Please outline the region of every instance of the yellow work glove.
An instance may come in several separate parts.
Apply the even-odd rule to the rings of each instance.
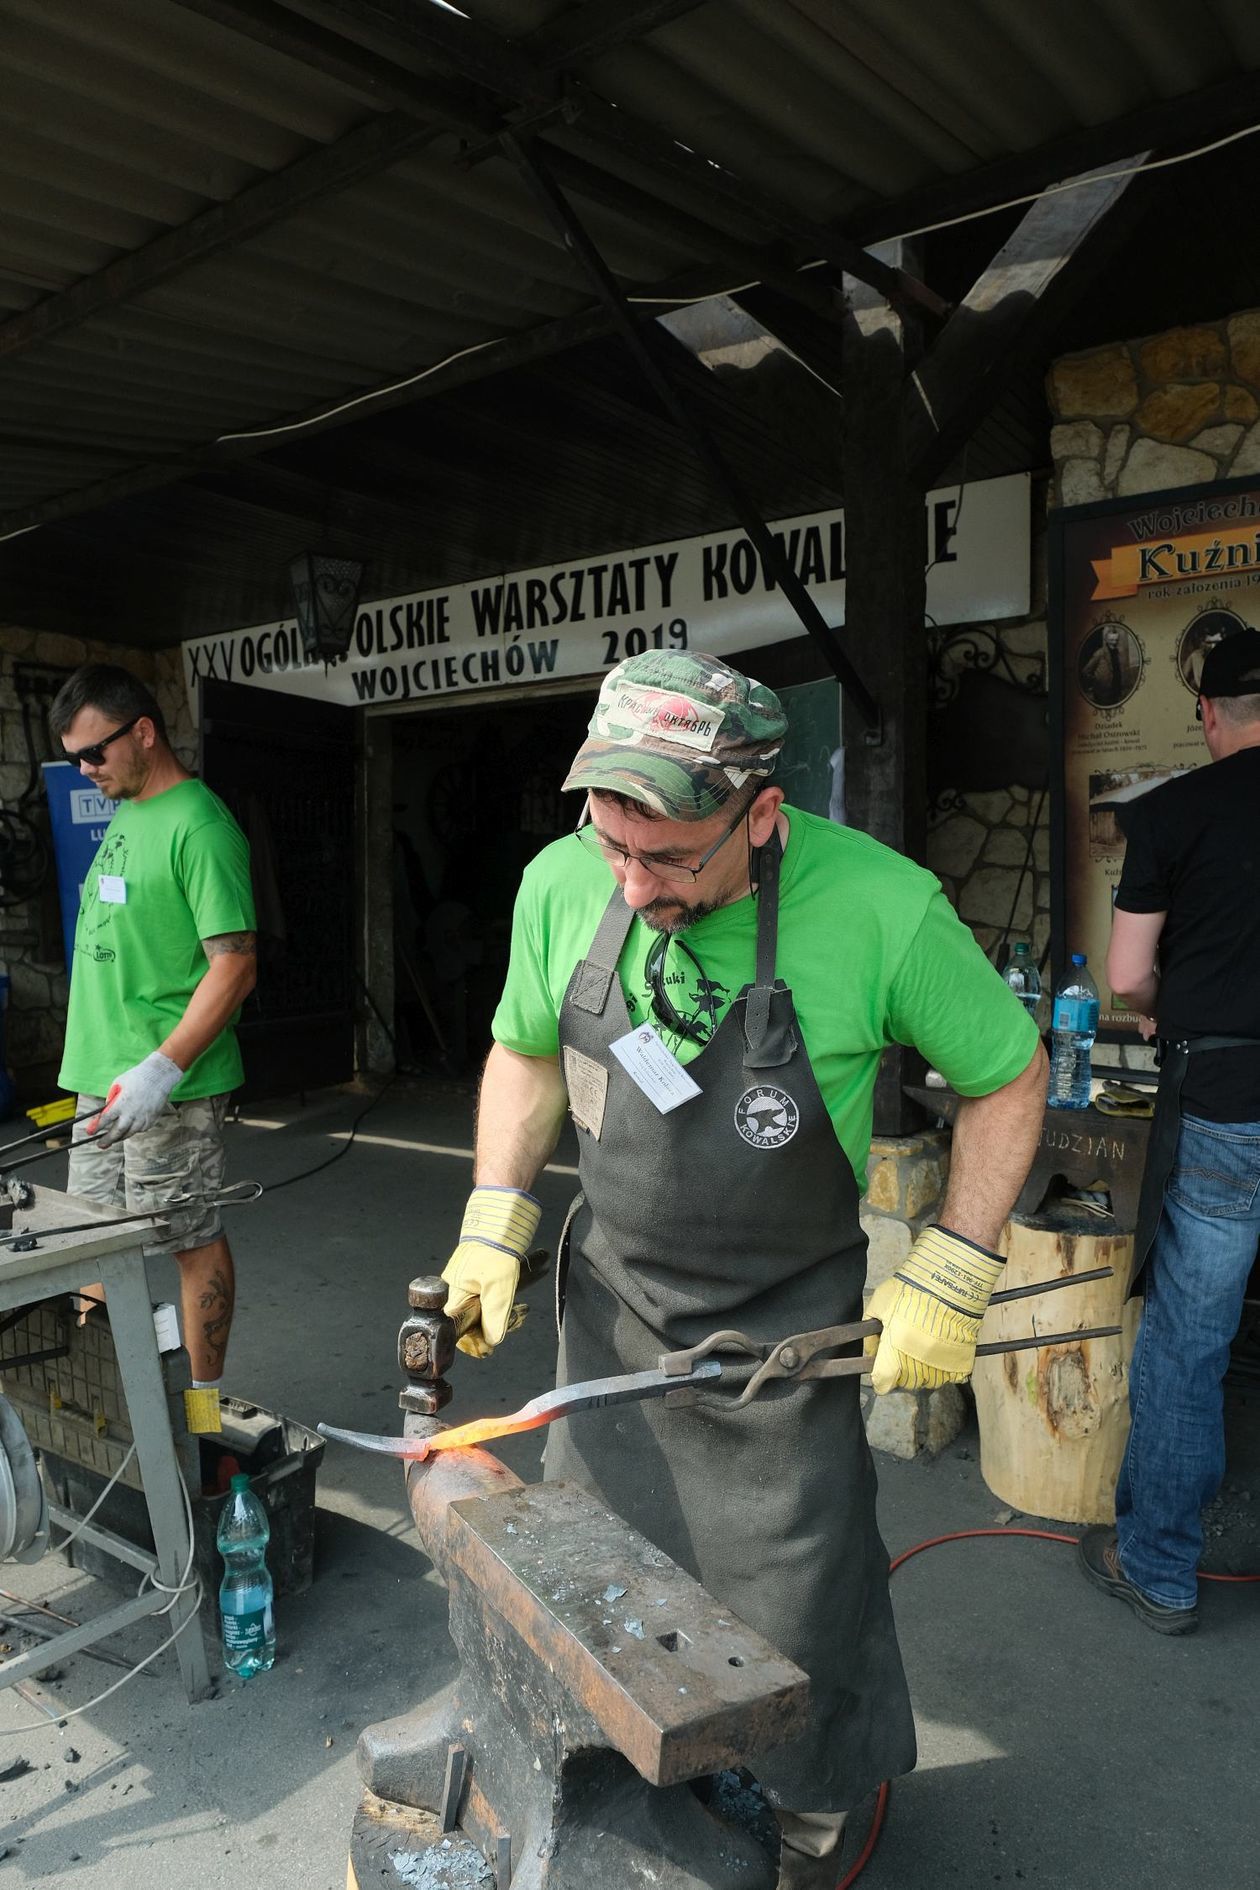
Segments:
[[[457,1246],[442,1275],[450,1287],[446,1310],[459,1326],[459,1313],[472,1301],[480,1302],[480,1314],[458,1340],[459,1349],[476,1358],[486,1358],[506,1335],[523,1257],[531,1244],[541,1217],[541,1204],[526,1192],[504,1187],[484,1186],[475,1188],[468,1200]]]
[[[980,1324],[1005,1260],[943,1227],[926,1228],[895,1275],[875,1289],[865,1315],[882,1323],[882,1335],[865,1339],[864,1351],[874,1360],[870,1380],[877,1394],[897,1388],[930,1389],[971,1376]]]

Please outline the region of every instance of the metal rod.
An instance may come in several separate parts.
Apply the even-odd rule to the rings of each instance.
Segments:
[[[1026,1337],[980,1344],[976,1348],[976,1357],[989,1356],[1030,1349],[1038,1349],[1058,1345],[1072,1344],[1089,1339],[1117,1336],[1123,1331],[1119,1325],[1042,1335],[1033,1334]]]
[[[12,1682],[12,1690],[31,1706],[42,1713],[56,1724],[65,1716],[61,1713],[56,1712],[39,1699],[30,1689],[20,1682]]]
[[[43,1615],[67,1627],[78,1628],[82,1623],[31,1599],[23,1598],[0,1588],[0,1597],[16,1605],[19,1613],[33,1612]],[[133,1663],[123,1657],[99,1648],[83,1648],[82,1652],[89,1658],[126,1670],[131,1670]],[[10,1622],[19,1632],[37,1633],[49,1636],[53,1632],[34,1622],[21,1623],[11,1616],[6,1615],[0,1618]],[[139,1670],[152,1678],[160,1677],[150,1667]]]
[[[32,1133],[0,1146],[0,1172],[5,1172],[10,1165],[5,1159],[11,1151],[23,1147],[87,1120],[100,1112],[96,1110],[89,1110],[78,1116],[63,1118],[39,1128]]]
[[[673,376],[658,356],[655,332],[639,326],[620,287],[535,146],[505,132],[501,144],[529,184],[575,260],[586,272],[622,337],[659,399],[691,444],[720,493],[724,496],[756,551],[768,576],[772,577],[842,685],[856,703],[869,730],[879,731],[882,725],[879,708],[848,659],[806,585],[801,580],[718,445],[686,401]]]
[[[10,1371],[31,1366],[37,1363],[68,1356],[71,1348],[67,1345],[62,1345],[16,1355],[10,1355],[0,1352],[0,1369]]]
[[[997,1305],[1112,1276],[1113,1268],[1104,1266],[1076,1274],[1065,1275],[1054,1279],[1003,1290],[992,1295],[990,1304]]]

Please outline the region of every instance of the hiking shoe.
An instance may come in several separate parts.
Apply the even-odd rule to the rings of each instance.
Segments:
[[[1083,1573],[1092,1584],[1107,1593],[1123,1600],[1132,1608],[1140,1621],[1155,1632],[1166,1635],[1180,1635],[1192,1632],[1198,1627],[1197,1607],[1176,1608],[1153,1601],[1125,1576],[1119,1560],[1116,1529],[1105,1526],[1088,1529],[1078,1542],[1078,1559]]]

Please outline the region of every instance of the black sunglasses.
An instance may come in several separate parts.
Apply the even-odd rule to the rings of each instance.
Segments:
[[[86,763],[92,766],[101,766],[105,760],[105,750],[112,743],[131,730],[143,716],[139,714],[96,743],[90,744],[76,751],[65,750],[65,759],[75,766],[80,766]]]
[[[700,1018],[687,1018],[678,1011],[667,994],[664,981],[665,961],[671,939],[690,961],[698,976],[702,993],[710,991],[709,982],[699,959],[681,936],[661,933],[653,940],[645,964],[645,974],[650,988],[652,1014],[671,1034],[699,1043],[707,1042],[710,1032],[710,1026]]]

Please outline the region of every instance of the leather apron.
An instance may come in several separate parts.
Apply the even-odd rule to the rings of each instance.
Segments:
[[[599,1135],[579,1126],[581,1189],[567,1229],[568,1262],[558,1372],[561,1384],[653,1367],[660,1353],[688,1347],[727,1325],[765,1341],[861,1317],[866,1241],[859,1224],[857,1188],[801,1040],[791,992],[775,976],[780,850],[777,837],[761,852],[755,984],[743,987],[711,1039],[686,1067],[703,1092],[664,1116],[623,1071],[609,1046],[633,1028],[615,969],[634,916],[617,890],[566,990],[559,1021],[561,1049],[598,1063],[608,1082]],[[913,1720],[890,1608],[887,1555],[875,1519],[876,1478],[861,1419],[859,1380],[855,1377],[797,1385],[772,1382],[752,1404],[735,1412],[719,1391],[686,1406],[628,1405],[552,1425],[546,1449],[546,1478],[572,1480],[597,1495],[810,1675],[812,1716],[806,1734],[749,1762],[772,1802],[797,1810],[843,1811],[915,1762]],[[751,1369],[730,1359],[736,1384]]]
[[[1260,1040],[1224,1034],[1160,1041],[1160,1075],[1142,1179],[1128,1292],[1136,1292],[1159,1226],[1167,1184],[1174,1167],[1182,1119],[1181,1093],[1191,1054],[1245,1047],[1260,1048]]]

